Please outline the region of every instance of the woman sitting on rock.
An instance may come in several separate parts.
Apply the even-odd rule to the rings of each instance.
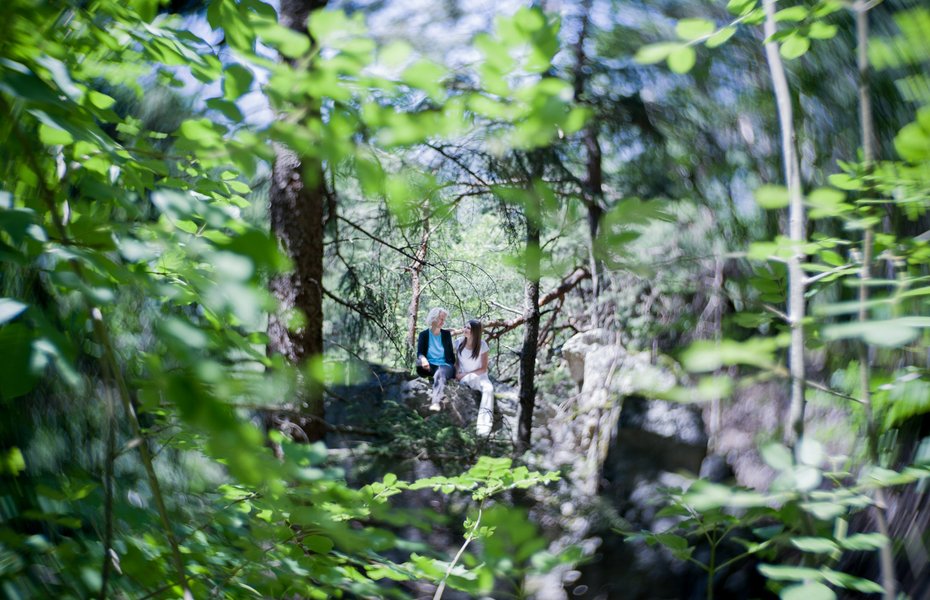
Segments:
[[[433,376],[433,387],[430,410],[435,412],[440,410],[446,380],[455,376],[456,355],[453,349],[451,331],[442,328],[448,313],[444,308],[435,307],[430,310],[427,317],[428,329],[421,331],[418,337],[417,352],[417,373],[425,377]]]
[[[456,379],[464,385],[481,392],[481,400],[477,420],[477,434],[482,437],[489,434],[492,426],[494,406],[494,388],[488,376],[489,348],[487,343],[482,340],[482,323],[477,320],[469,320],[463,331],[463,337],[456,341],[457,372]]]

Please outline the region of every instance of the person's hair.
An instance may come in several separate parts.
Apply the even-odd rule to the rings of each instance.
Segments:
[[[434,324],[438,321],[441,315],[448,316],[448,311],[443,308],[439,307],[433,307],[428,313],[426,321],[429,328],[432,328]]]
[[[471,337],[472,345],[471,349],[472,353],[471,359],[477,359],[480,354],[481,345],[482,325],[480,321],[476,320],[468,320],[467,327],[471,332]],[[467,340],[463,337],[458,346],[457,353],[461,354]]]

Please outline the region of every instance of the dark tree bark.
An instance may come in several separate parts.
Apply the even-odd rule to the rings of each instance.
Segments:
[[[293,271],[276,277],[271,282],[271,291],[279,301],[281,313],[270,316],[268,328],[270,354],[280,354],[296,365],[302,365],[312,358],[322,356],[323,348],[322,328],[324,208],[327,199],[322,163],[320,157],[302,157],[282,145],[277,145],[269,200],[272,231],[293,263]],[[309,419],[302,425],[310,441],[321,440],[325,433],[323,393],[321,384],[307,377],[300,391],[299,403]],[[307,19],[311,11],[324,7],[326,0],[281,0],[280,19],[282,24],[307,36]],[[296,312],[302,313],[302,321],[295,326],[292,321]]]
[[[540,237],[541,204],[538,194],[534,188],[535,180],[541,176],[541,162],[537,156],[529,159],[534,162],[533,169],[535,177],[530,178],[525,214],[526,226],[525,259],[524,334],[520,357],[519,390],[520,415],[518,425],[517,448],[521,453],[530,447],[532,423],[536,395],[535,380],[535,371],[537,359],[540,318],[539,299],[540,257]]]
[[[600,280],[599,276],[601,261],[596,257],[595,244],[600,220],[603,214],[603,185],[602,152],[599,140],[598,119],[593,117],[583,132],[583,144],[586,154],[586,172],[583,181],[582,199],[586,208],[589,236],[589,267],[592,279],[592,298],[596,299],[600,289]],[[574,97],[577,102],[590,105],[586,98],[585,89],[587,78],[587,58],[584,48],[590,25],[590,10],[591,0],[584,2],[580,33],[575,49]],[[597,305],[592,301],[592,324],[597,327]]]

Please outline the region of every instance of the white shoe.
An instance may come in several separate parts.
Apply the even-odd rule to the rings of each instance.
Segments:
[[[439,412],[441,409],[441,405],[438,403],[433,403],[429,406],[429,410],[432,412]]]

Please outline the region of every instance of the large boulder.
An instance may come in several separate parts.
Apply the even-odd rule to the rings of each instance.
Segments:
[[[576,571],[562,569],[528,582],[537,600],[561,600],[570,597],[593,598],[645,598],[630,581],[641,578],[655,590],[667,586],[675,561],[660,550],[630,547],[612,530],[622,521],[635,530],[657,527],[653,502],[660,486],[681,483],[680,471],[698,472],[706,450],[707,439],[699,409],[649,397],[669,389],[678,383],[678,369],[669,360],[657,365],[649,353],[631,351],[618,344],[610,332],[600,329],[576,334],[561,348],[566,369],[577,387],[576,393],[557,406],[549,421],[538,425],[534,432],[535,466],[541,469],[561,469],[565,475],[555,495],[548,498],[546,507],[537,512],[541,521],[561,532],[549,550],[557,551],[572,543],[582,546],[593,563]]]

